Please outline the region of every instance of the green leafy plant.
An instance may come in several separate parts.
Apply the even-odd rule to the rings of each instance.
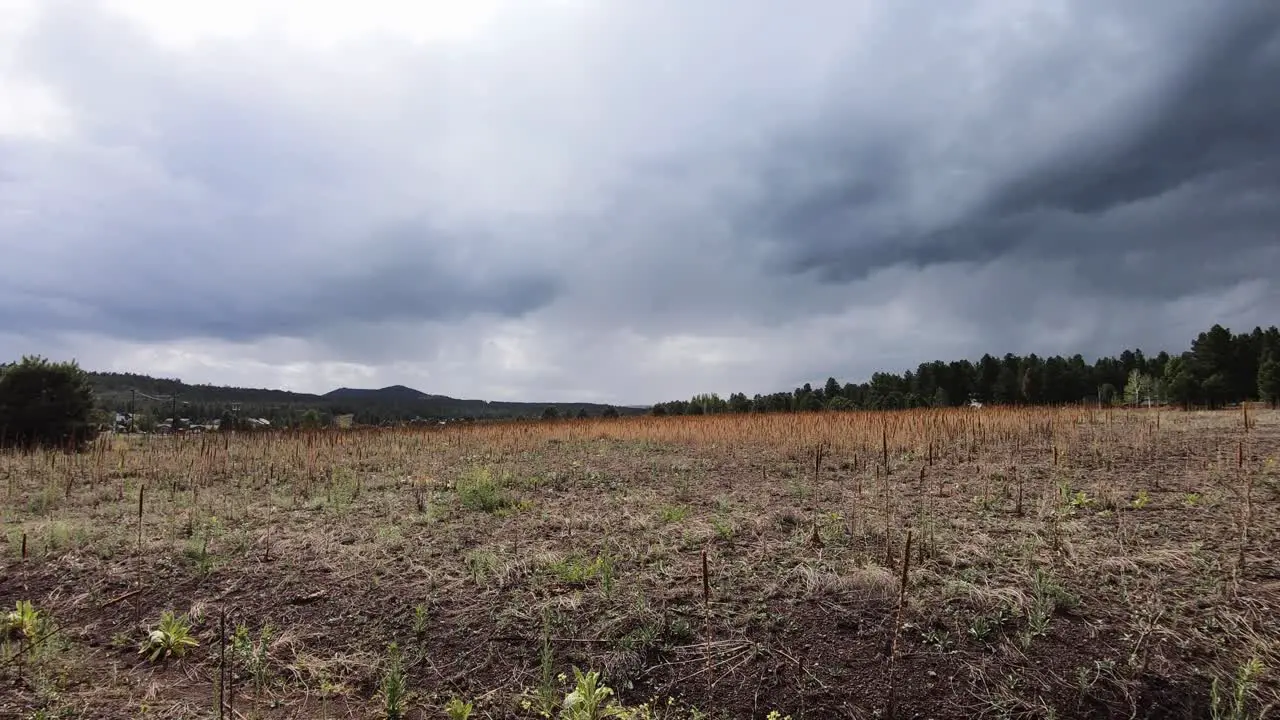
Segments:
[[[539,681],[537,687],[526,695],[521,705],[525,710],[533,712],[544,718],[551,718],[559,702],[559,696],[555,683],[557,679],[554,670],[554,652],[551,640],[551,613],[544,610],[542,620],[542,630],[539,651]],[[561,674],[558,679],[565,680],[565,676]]]
[[[407,678],[400,651],[396,643],[390,643],[388,647],[388,664],[380,688],[380,695],[383,706],[385,720],[402,720],[407,710],[409,699],[409,694]]]
[[[417,604],[413,609],[412,629],[415,636],[422,636],[425,632],[429,617],[429,613],[426,607],[422,604]]]
[[[1078,598],[1064,589],[1056,580],[1042,569],[1037,568],[1034,574],[1032,586],[1032,601],[1027,612],[1027,630],[1022,639],[1024,646],[1029,645],[1032,639],[1047,632],[1053,614],[1059,609],[1071,609],[1079,604]]]
[[[948,652],[953,648],[954,643],[950,633],[945,630],[932,629],[922,631],[921,636],[925,643],[933,647],[936,651],[944,653]]]
[[[991,639],[1013,615],[1009,607],[1002,605],[994,611],[975,615],[968,626],[968,634],[974,641],[985,642]]]
[[[232,639],[232,652],[238,667],[245,669],[251,676],[255,685],[259,688],[265,687],[270,678],[268,653],[274,630],[269,624],[265,624],[260,630],[256,641],[250,636],[248,628],[243,624],[238,624]]]
[[[472,702],[465,702],[457,698],[453,698],[445,705],[445,711],[451,720],[468,720],[474,710]]]
[[[626,709],[618,704],[613,698],[613,689],[600,683],[600,675],[596,670],[584,673],[574,666],[575,687],[564,699],[560,715],[562,720],[598,720],[611,717],[623,717],[626,713]]]
[[[42,613],[28,600],[18,600],[15,605],[15,609],[6,613],[0,626],[0,637],[9,638],[15,638],[25,641],[35,640],[44,621]]]
[[[1078,491],[1070,496],[1068,503],[1074,509],[1082,509],[1091,506],[1095,501],[1083,491]]]
[[[191,632],[190,621],[186,615],[176,616],[173,611],[167,610],[162,613],[158,628],[151,630],[138,653],[146,656],[149,661],[154,662],[162,658],[167,661],[170,657],[182,658],[189,648],[197,646],[198,642]]]
[[[1131,504],[1134,509],[1141,509],[1147,506],[1151,500],[1149,493],[1145,490],[1139,490],[1136,497]]]
[[[616,569],[614,560],[611,554],[605,553],[597,557],[599,568],[600,587],[602,595],[606,598],[611,597],[616,584]]]
[[[498,563],[498,559],[493,552],[486,550],[473,550],[465,555],[465,562],[473,581],[477,584],[482,583],[486,577],[493,573]]]

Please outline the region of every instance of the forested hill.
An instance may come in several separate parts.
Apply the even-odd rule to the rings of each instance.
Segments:
[[[792,391],[749,397],[744,393],[733,393],[726,399],[711,393],[653,406],[653,414],[696,414],[722,412],[768,412],[829,409],[879,409],[962,405],[974,400],[987,403],[1036,404],[1148,402],[1211,407],[1247,400],[1265,400],[1274,403],[1280,398],[1280,331],[1274,326],[1237,335],[1217,324],[1197,336],[1186,351],[1147,356],[1140,350],[1127,350],[1114,357],[1100,357],[1089,363],[1081,355],[1044,357],[1007,354],[1000,358],[988,354],[977,360],[937,361],[920,364],[916,370],[901,373],[875,372],[867,382],[843,384],[833,377],[817,388],[807,384]]]
[[[551,407],[560,416],[618,414],[637,414],[644,410],[587,403],[540,403],[494,402],[431,395],[403,386],[374,389],[341,388],[322,395],[276,390],[186,384],[176,379],[157,378],[141,374],[90,372],[98,406],[104,410],[125,412],[132,401],[136,410],[160,419],[169,417],[176,405],[179,416],[195,422],[212,421],[236,406],[241,417],[263,417],[276,425],[297,424],[306,412],[314,409],[323,422],[335,415],[354,414],[356,423],[373,424],[421,419],[540,417]]]

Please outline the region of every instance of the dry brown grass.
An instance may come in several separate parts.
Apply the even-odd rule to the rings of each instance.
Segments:
[[[1256,657],[1266,669],[1249,695],[1252,715],[1279,698],[1280,640],[1271,622],[1279,602],[1280,414],[1257,410],[1247,434],[1237,410],[1213,413],[986,408],[938,411],[657,418],[490,424],[443,428],[168,438],[107,437],[89,454],[0,455],[2,604],[31,599],[60,631],[0,670],[0,710],[57,717],[216,717],[220,612],[255,636],[269,623],[261,676],[236,675],[235,708],[248,717],[372,717],[388,642],[406,649],[418,716],[438,716],[450,696],[470,698],[490,717],[534,717],[520,699],[564,694],[556,675],[574,666],[600,668],[628,702],[668,698],[726,717],[763,717],[770,708],[805,717],[870,717],[885,710],[892,681],[899,716],[1204,716],[1211,682]],[[162,667],[142,663],[136,645],[166,608],[190,614],[201,644],[189,657]],[[913,534],[907,594],[892,678],[886,673],[906,531]],[[702,552],[707,554],[709,602],[703,597]]]

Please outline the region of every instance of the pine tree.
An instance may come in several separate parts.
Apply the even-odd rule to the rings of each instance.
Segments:
[[[1273,358],[1269,357],[1260,364],[1257,379],[1257,387],[1260,400],[1269,403],[1274,409],[1280,402],[1280,362]]]
[[[0,367],[0,443],[54,447],[82,447],[96,436],[97,430],[90,422],[90,414],[94,406],[93,392],[88,375],[74,362],[52,362],[40,356],[27,356],[19,362]]]

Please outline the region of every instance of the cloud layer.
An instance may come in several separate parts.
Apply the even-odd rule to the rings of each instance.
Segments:
[[[445,3],[399,8],[383,1],[347,18],[280,1],[206,8],[216,33],[193,33],[145,2],[11,2],[0,6],[0,87],[17,102],[0,113],[0,351],[73,355],[89,366],[179,375],[188,380],[326,390],[335,385],[410,384],[430,392],[501,399],[649,402],[705,391],[768,391],[831,375],[846,379],[982,352],[1113,352],[1124,346],[1179,348],[1208,323],[1273,324],[1280,309],[1280,124],[1280,7],[1270,0],[1046,3],[1041,0],[968,0],[943,14],[925,0],[886,3],[809,0],[788,8],[764,0],[495,2],[466,19],[444,15]]]

